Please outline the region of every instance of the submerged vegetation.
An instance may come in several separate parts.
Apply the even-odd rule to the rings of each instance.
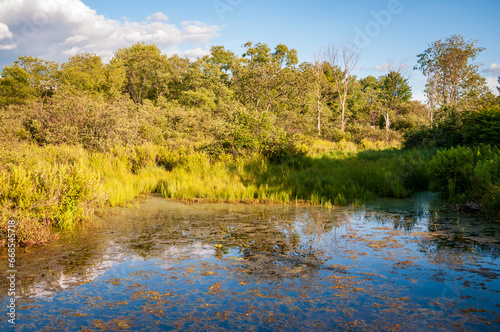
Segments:
[[[351,48],[333,48],[315,63],[298,63],[296,51],[281,44],[272,51],[267,45],[247,43],[242,58],[221,47],[213,47],[210,54],[194,61],[176,56],[167,57],[154,45],[137,44],[117,51],[107,65],[96,54],[79,54],[61,65],[34,57],[23,57],[3,69],[0,81],[0,241],[4,241],[8,220],[15,219],[18,225],[17,238],[22,245],[42,244],[55,237],[52,227],[72,229],[80,222],[91,219],[97,208],[126,204],[142,193],[157,193],[169,198],[193,201],[289,203],[332,205],[359,205],[381,196],[402,198],[422,190],[438,190],[453,204],[472,202],[480,203],[490,219],[498,221],[500,206],[499,99],[486,89],[484,81],[474,75],[476,67],[468,67],[468,76],[475,78],[462,83],[458,73],[449,85],[460,89],[441,91],[440,70],[433,61],[440,56],[428,50],[420,56],[420,67],[430,80],[426,92],[433,101],[430,106],[411,100],[411,90],[401,70],[391,70],[384,76],[359,79],[351,74],[353,63],[339,63],[341,53],[356,52]],[[464,41],[455,35],[444,43],[450,50],[460,53]]]

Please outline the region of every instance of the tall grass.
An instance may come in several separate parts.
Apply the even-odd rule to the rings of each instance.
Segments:
[[[27,245],[43,243],[53,238],[50,228],[54,226],[64,229],[71,229],[80,222],[90,219],[97,208],[107,205],[114,206],[126,204],[142,193],[156,192],[168,198],[183,200],[201,200],[222,202],[255,202],[278,203],[306,202],[311,204],[338,205],[362,204],[378,196],[406,197],[416,191],[427,188],[428,182],[425,163],[430,157],[426,152],[393,150],[356,152],[351,148],[315,155],[299,153],[285,157],[279,164],[271,162],[260,153],[237,157],[222,154],[215,157],[188,147],[171,148],[149,144],[134,146],[116,146],[105,152],[91,152],[79,146],[48,146],[42,147],[26,144],[0,149],[0,209],[0,231],[5,235],[8,219],[18,219],[22,229],[18,235],[19,243]]]
[[[51,226],[66,229],[74,228],[79,222],[91,219],[96,209],[107,204],[112,206],[125,204],[142,193],[153,192],[159,182],[168,172],[156,164],[155,159],[150,160],[141,153],[145,150],[155,150],[149,147],[138,147],[118,148],[107,153],[92,153],[79,146],[49,146],[41,147],[24,143],[0,150],[0,235],[0,246],[4,244],[8,219],[14,219],[17,223],[17,238],[20,244],[25,245],[41,244],[51,240],[54,236],[50,231]]]
[[[382,152],[339,152],[313,157],[300,155],[290,157],[280,164],[272,164],[258,154],[233,160],[226,158],[211,163],[209,157],[202,154],[193,155],[188,167],[180,165],[173,168],[165,182],[159,183],[158,190],[164,197],[188,199],[205,198],[229,201],[244,201],[253,199],[261,201],[280,202],[288,203],[297,200],[333,205],[358,205],[380,196],[406,197],[419,190],[426,189],[428,184],[428,177],[424,163],[430,158],[430,154],[419,151],[402,152],[394,150]]]

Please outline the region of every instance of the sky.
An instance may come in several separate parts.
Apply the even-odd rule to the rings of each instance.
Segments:
[[[387,73],[388,63],[399,64],[404,62],[415,99],[424,101],[425,77],[418,71],[411,70],[417,64],[417,55],[421,53],[433,42],[455,34],[461,35],[467,40],[478,40],[477,45],[486,48],[476,59],[481,73],[495,93],[500,69],[500,39],[498,33],[499,0],[454,1],[444,0],[309,0],[305,1],[291,0],[183,0],[6,0],[0,0],[0,69],[16,60],[20,56],[28,55],[63,63],[72,55],[85,52],[99,54],[107,62],[116,50],[139,42],[154,43],[167,55],[177,54],[194,59],[208,53],[211,46],[221,45],[239,55],[244,52],[242,45],[248,41],[265,43],[272,48],[281,43],[297,50],[300,62],[313,60],[314,54],[328,45],[355,44],[361,51],[361,57],[354,73],[360,78],[372,75],[376,77]]]

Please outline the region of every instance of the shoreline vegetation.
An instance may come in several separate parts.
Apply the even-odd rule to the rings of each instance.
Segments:
[[[470,198],[462,188],[466,182],[474,182],[473,186],[486,186],[492,179],[487,168],[495,155],[498,170],[500,155],[498,149],[485,145],[475,150],[468,148],[455,148],[435,151],[428,149],[403,150],[392,148],[381,150],[359,150],[352,144],[347,148],[315,152],[313,156],[303,152],[288,156],[278,163],[271,162],[260,153],[236,157],[226,154],[215,157],[192,148],[180,147],[175,149],[150,144],[112,148],[106,152],[91,152],[80,146],[63,145],[42,147],[28,143],[1,149],[1,160],[0,179],[6,186],[0,194],[2,213],[2,232],[6,232],[7,219],[16,219],[18,226],[17,233],[19,244],[28,246],[45,243],[57,237],[50,228],[72,229],[79,223],[91,220],[95,212],[106,206],[125,206],[141,194],[156,193],[166,198],[187,202],[205,202],[289,204],[308,204],[325,206],[360,206],[378,197],[404,198],[428,189],[440,190],[449,201],[459,202],[460,198],[448,196],[460,193],[467,202]],[[460,162],[466,161],[467,155],[473,159],[475,155],[484,155],[483,162],[477,161],[470,174],[459,174]],[[495,189],[484,193],[483,206],[489,207],[488,203],[499,204]]]
[[[23,57],[3,69],[0,80],[0,246],[5,246],[8,220],[15,219],[18,245],[28,246],[46,243],[59,236],[52,229],[72,229],[92,219],[96,211],[106,206],[124,206],[143,193],[156,193],[166,198],[184,201],[305,204],[321,205],[326,207],[363,205],[379,197],[405,198],[419,191],[439,191],[449,204],[479,206],[486,220],[500,221],[500,98],[483,89],[485,84],[470,73],[468,82],[476,82],[449,101],[438,99],[447,94],[441,90],[432,107],[411,99],[411,90],[401,71],[391,71],[379,78],[369,76],[361,79],[347,74],[335,60],[298,64],[296,51],[280,44],[272,51],[267,45],[246,43],[244,56],[239,57],[219,46],[212,48],[211,54],[194,61],[176,56],[167,57],[154,45],[138,44],[119,50],[107,65],[96,54],[83,54],[72,57],[63,65],[31,57]],[[430,75],[433,54],[423,53],[418,64]],[[458,52],[466,42],[454,35],[445,46]],[[338,48],[338,54],[354,50]]]

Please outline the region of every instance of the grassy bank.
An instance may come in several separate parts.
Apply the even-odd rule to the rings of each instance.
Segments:
[[[23,245],[42,244],[54,238],[51,228],[71,229],[80,222],[90,220],[98,207],[124,205],[142,193],[156,192],[173,199],[236,202],[257,202],[292,203],[300,201],[313,204],[340,205],[361,204],[379,196],[405,197],[416,191],[428,188],[428,179],[425,163],[430,157],[429,153],[421,151],[402,152],[397,150],[355,152],[355,147],[350,146],[343,151],[337,150],[331,153],[297,154],[284,158],[279,164],[273,163],[258,153],[237,157],[222,154],[216,157],[185,147],[175,149],[153,145],[146,145],[110,148],[107,152],[90,152],[81,147],[61,145],[40,147],[28,144],[21,144],[0,150],[0,181],[3,185],[0,193],[1,229],[4,236],[8,219],[15,219],[18,225],[18,242]]]
[[[425,152],[417,151],[399,152],[401,151],[385,151],[355,152],[336,151],[326,155],[308,156],[291,156],[278,164],[272,163],[258,154],[233,160],[228,157],[211,162],[208,157],[201,154],[193,155],[188,165],[179,165],[173,168],[167,179],[159,184],[158,190],[164,197],[188,199],[204,198],[226,201],[243,201],[252,200],[290,203],[299,200],[304,200],[313,204],[334,205],[358,205],[380,196],[397,197],[406,197],[419,190],[425,189],[429,183],[424,162],[430,157]]]
[[[416,192],[430,188],[441,192],[451,203],[480,202],[492,220],[498,220],[500,205],[500,152],[497,147],[485,145],[473,148],[460,147],[435,151],[390,149],[382,150],[359,150],[355,145],[319,147],[315,145],[308,151],[303,147],[273,163],[261,153],[236,156],[225,154],[214,156],[190,147],[171,148],[149,144],[134,146],[118,146],[103,152],[91,152],[81,147],[61,145],[40,147],[26,143],[0,149],[0,182],[2,186],[0,193],[0,229],[5,240],[8,219],[16,220],[18,242],[22,245],[42,244],[58,236],[50,228],[70,229],[82,222],[90,220],[99,207],[124,205],[143,193],[158,193],[167,198],[191,201],[226,202],[294,203],[319,204],[324,206],[343,205],[360,205],[378,197],[405,198]]]

